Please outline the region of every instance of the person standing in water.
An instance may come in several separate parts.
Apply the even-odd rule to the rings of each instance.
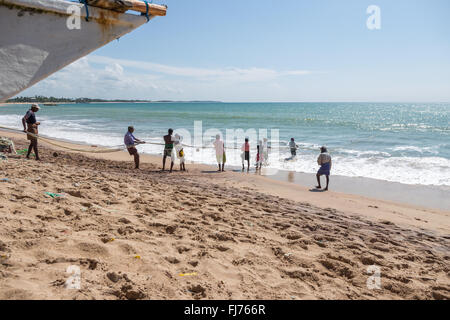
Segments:
[[[173,154],[174,143],[173,145],[174,140],[172,136],[173,132],[173,128],[168,130],[168,135],[163,136],[165,144],[163,156],[163,166],[162,171],[165,171],[165,168],[166,158],[169,157],[171,158],[170,172],[172,172],[173,167],[174,163]]]
[[[265,166],[269,165],[268,164],[268,140],[269,139],[265,138],[263,140],[263,152],[262,150],[263,157],[263,161]]]
[[[216,159],[218,163],[219,170],[217,171],[224,171],[224,165],[226,160],[224,142],[220,139],[220,135],[218,133],[216,136],[216,140],[214,141],[214,145],[216,153]]]
[[[323,146],[321,148],[321,153],[318,158],[317,161],[320,166],[321,166],[316,175],[318,183],[317,189],[321,189],[320,176],[325,174],[326,178],[326,187],[323,191],[328,191],[329,181],[329,177],[332,164],[331,157],[328,153],[327,148]]]
[[[261,161],[262,157],[260,145],[258,143],[257,147],[256,162],[256,170],[257,172],[260,168],[261,170],[261,163],[262,163]]]
[[[135,168],[135,169],[139,169],[140,157],[138,153],[138,151],[135,146],[138,143],[145,143],[145,142],[134,137],[133,132],[134,132],[134,128],[133,126],[129,126],[127,132],[124,137],[124,144],[125,144],[130,155],[134,156]]]
[[[29,158],[32,150],[34,150],[36,160],[40,160],[38,150],[38,138],[32,135],[38,135],[38,127],[40,124],[40,122],[37,122],[35,113],[40,110],[39,104],[32,104],[31,108],[30,108],[22,119],[23,129],[24,127],[24,132],[31,133],[27,135],[27,139],[30,140],[30,143],[26,157]]]
[[[295,143],[294,138],[291,138],[291,141],[289,143],[290,150],[291,152],[291,156],[294,157],[296,156],[296,151],[298,148],[297,144]]]
[[[259,140],[258,142],[257,149],[256,166],[256,170],[261,170],[263,162],[264,162],[264,147],[262,141],[263,140]]]
[[[243,156],[242,171],[244,171],[245,165],[244,167],[244,162],[247,161],[247,171],[249,171],[250,163],[250,150],[249,139],[247,138],[245,138],[245,142],[242,146],[241,149],[243,152]]]

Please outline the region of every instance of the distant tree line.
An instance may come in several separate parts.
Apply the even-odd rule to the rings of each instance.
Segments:
[[[83,98],[65,98],[63,97],[59,98],[51,96],[52,97],[39,96],[37,95],[33,97],[18,97],[11,99],[7,100],[8,103],[82,103],[105,102],[152,102],[149,100],[124,100],[120,99],[112,100],[99,99]]]

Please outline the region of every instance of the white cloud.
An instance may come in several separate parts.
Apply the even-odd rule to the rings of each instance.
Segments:
[[[306,75],[311,73],[311,71],[305,70],[300,70],[278,71],[270,69],[260,68],[249,68],[245,69],[232,67],[226,68],[208,69],[204,68],[178,67],[159,64],[147,62],[122,59],[115,59],[107,57],[93,55],[89,57],[89,61],[101,64],[105,64],[118,63],[123,66],[169,75],[183,77],[189,77],[206,80],[212,78],[239,81],[262,81],[288,75]]]
[[[255,97],[260,92],[277,90],[281,92],[283,88],[277,81],[286,77],[309,75],[312,71],[302,70],[294,70],[280,71],[264,68],[199,68],[171,66],[142,61],[138,61],[90,55],[75,62],[27,90],[19,95],[39,95],[73,97],[86,97],[112,99],[145,99],[158,100],[162,99],[183,100],[246,100],[246,96]],[[272,85],[276,81],[277,86]]]

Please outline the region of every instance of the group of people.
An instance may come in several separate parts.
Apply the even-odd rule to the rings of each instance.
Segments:
[[[331,167],[332,163],[331,158],[326,147],[323,146],[320,148],[321,152],[317,160],[317,162],[320,167],[316,174],[318,185],[315,189],[322,189],[320,178],[322,175],[326,175],[326,186],[323,191],[328,190]],[[260,139],[257,146],[256,165],[256,170],[261,170],[262,164],[267,160],[268,156],[267,149],[268,151],[267,138],[264,138],[264,144]],[[226,160],[224,142],[220,139],[220,135],[216,135],[216,140],[214,144],[216,151],[216,156],[219,167],[219,171],[224,171],[224,164]],[[250,165],[250,148],[249,139],[245,137],[245,141],[241,148],[242,154],[241,153],[242,163],[242,171],[245,171],[245,161],[247,161],[247,171],[249,171]],[[295,158],[297,150],[299,147],[295,142],[294,138],[291,138],[289,145],[291,156]]]
[[[267,163],[268,157],[268,151],[267,138],[264,138],[264,141],[260,140],[259,140],[257,145],[256,162],[256,171],[261,170],[263,163]],[[245,137],[245,141],[241,148],[242,154],[241,153],[242,163],[242,171],[246,170],[245,169],[245,161],[247,161],[247,171],[249,171],[250,163],[250,148],[249,139]]]
[[[180,171],[186,171],[185,162],[185,156],[182,144],[182,138],[177,134],[173,135],[173,129],[169,129],[168,134],[164,136],[163,166],[162,170],[165,170],[167,157],[171,157],[170,172],[172,172],[174,163],[175,156],[180,160]],[[36,160],[40,160],[38,149],[38,127],[41,123],[36,120],[36,114],[40,109],[39,104],[33,104],[22,119],[23,129],[27,134],[27,138],[30,142],[26,157],[29,158],[32,151],[34,151]],[[328,152],[326,147],[321,147],[321,152],[317,160],[317,162],[320,167],[316,175],[318,184],[317,189],[321,189],[320,176],[326,175],[326,186],[323,190],[328,190],[330,172],[332,164],[331,157]],[[124,138],[124,143],[130,155],[134,156],[135,168],[139,170],[140,158],[136,145],[145,143],[145,141],[138,139],[133,135],[134,131],[134,126],[129,126]],[[226,160],[225,144],[221,139],[220,135],[216,135],[216,139],[213,144],[216,152],[216,158],[218,165],[219,171],[223,172]],[[267,161],[268,155],[267,137],[263,141],[259,140],[257,147],[256,164],[256,170],[260,170],[264,161]],[[245,161],[247,161],[247,172],[250,168],[250,148],[249,139],[245,137],[245,141],[241,148],[242,168],[243,172],[245,169]],[[298,146],[292,137],[289,146],[292,157],[296,156]]]
[[[217,171],[224,171],[224,167],[226,160],[225,144],[221,139],[219,134],[218,134],[213,144],[216,152],[216,159],[218,164],[219,170]],[[265,138],[264,141],[260,140],[257,145],[256,166],[256,170],[260,170],[264,162],[267,161],[268,156],[267,151],[267,138]],[[245,137],[245,142],[241,147],[242,171],[246,170],[245,169],[245,162],[247,162],[247,172],[250,168],[250,148],[249,139]]]
[[[172,172],[174,164],[175,152],[177,157],[180,161],[180,171],[186,171],[185,164],[185,160],[184,151],[181,142],[181,137],[177,134],[173,137],[173,129],[169,129],[168,134],[163,137],[164,141],[163,160],[163,166],[162,171],[165,171],[165,166],[167,157],[171,157],[170,172]],[[135,169],[139,169],[139,165],[140,161],[139,154],[136,148],[136,145],[145,143],[145,141],[138,139],[133,135],[134,131],[134,126],[129,126],[124,138],[124,143],[130,155],[134,156]]]

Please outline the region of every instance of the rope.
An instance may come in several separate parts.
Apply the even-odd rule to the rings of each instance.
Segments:
[[[52,141],[57,141],[67,143],[66,141],[60,139],[38,135],[29,132],[25,132],[22,130],[12,128],[3,126],[0,126],[0,130],[1,129],[18,133],[30,135],[31,136],[42,140],[50,144],[61,148],[79,152],[90,153],[109,153],[118,152],[127,149],[127,147],[123,145],[112,146],[108,149],[94,150],[89,150],[69,147],[69,146],[58,144]],[[205,146],[195,146],[184,144],[180,144],[185,147],[196,149],[215,149],[215,147]],[[166,144],[162,143],[150,142],[145,142],[145,144],[159,145],[163,146]],[[237,150],[241,149],[237,147],[227,147],[228,150],[232,149]],[[133,146],[139,145],[141,143],[135,143]]]
[[[144,0],[144,2],[146,6],[146,12],[145,14],[143,13],[140,15],[145,15],[146,18],[147,18],[147,22],[149,22],[150,18],[149,17],[149,13],[148,15],[149,11],[149,7],[148,2]]]
[[[86,15],[85,19],[88,23],[89,21],[89,14],[88,5],[86,1],[87,0],[81,0],[79,1],[85,5]]]
[[[109,153],[118,152],[123,150],[127,148],[123,146],[119,148],[112,149],[90,150],[75,148],[70,147],[65,145],[63,145],[53,142],[54,141],[61,141],[61,140],[53,138],[40,136],[29,132],[25,132],[17,129],[1,126],[0,125],[0,129],[6,129],[6,130],[15,132],[29,135],[36,138],[40,139],[51,145],[59,147],[65,149],[73,151],[88,153]]]
[[[127,149],[127,147],[122,145],[112,146],[111,148],[98,150],[89,150],[69,147],[69,146],[58,144],[52,141],[59,141],[64,143],[66,141],[59,139],[34,134],[29,132],[25,132],[21,130],[3,126],[0,126],[0,130],[1,129],[18,133],[30,135],[31,136],[42,140],[52,145],[62,148],[74,151],[88,153],[109,153],[118,152]],[[212,147],[198,147],[182,144],[183,146],[197,149],[200,148],[214,148]],[[159,145],[164,146],[164,143],[146,142],[144,143],[146,144]],[[141,143],[135,143],[133,146],[139,145]]]

